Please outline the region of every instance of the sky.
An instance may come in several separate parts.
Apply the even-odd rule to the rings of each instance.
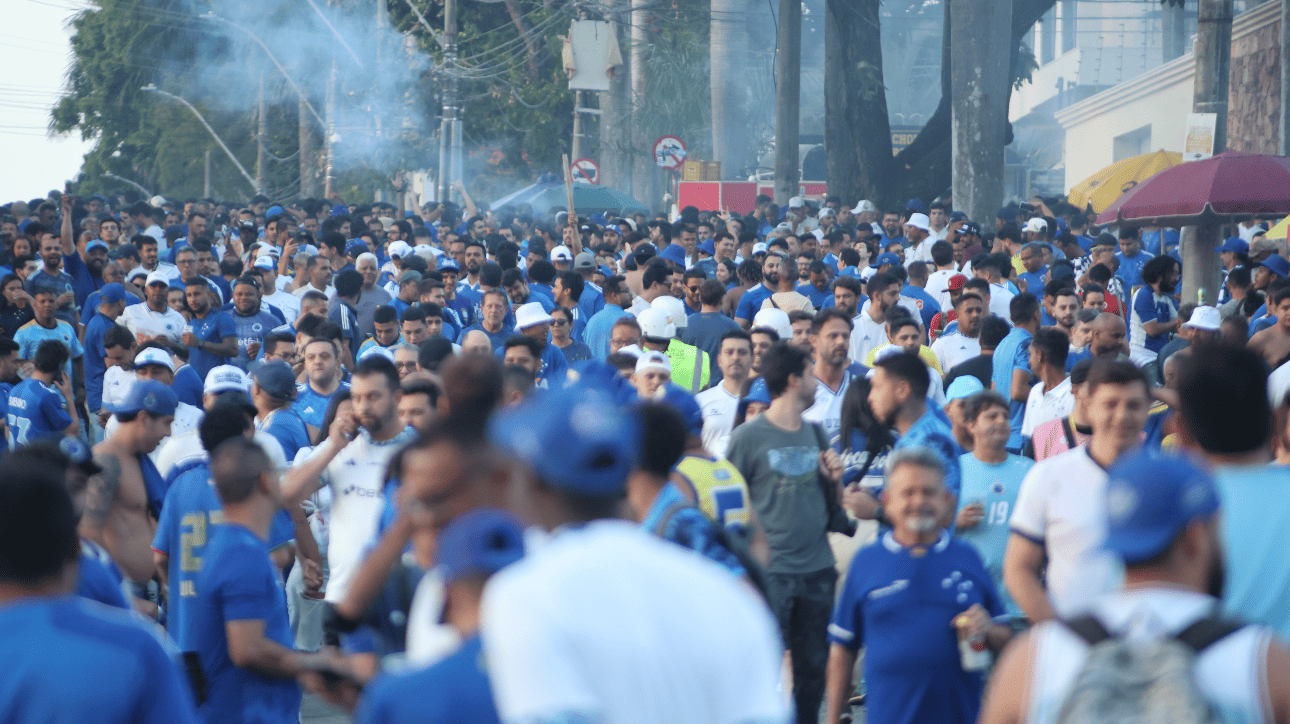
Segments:
[[[51,189],[62,189],[65,182],[75,177],[80,169],[83,155],[91,149],[92,143],[82,141],[78,132],[52,139],[49,134],[49,111],[62,93],[66,71],[71,61],[69,21],[82,5],[82,0],[6,0],[6,22],[0,34],[0,67],[7,70],[0,79],[0,142],[7,172],[0,174],[0,203],[45,196]]]

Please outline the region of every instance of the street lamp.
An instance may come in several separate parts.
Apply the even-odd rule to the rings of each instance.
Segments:
[[[192,112],[216,141],[252,186],[257,194],[261,191],[260,184],[246,170],[216,132],[207,122],[200,112],[190,103],[181,97],[163,90],[150,83],[140,89],[147,92],[154,92],[180,102]]]

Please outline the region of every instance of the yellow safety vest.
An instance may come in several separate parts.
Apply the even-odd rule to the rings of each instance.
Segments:
[[[708,387],[710,374],[709,355],[693,346],[674,339],[669,344],[667,351],[671,365],[671,378],[672,382],[693,394],[700,392]]]
[[[752,504],[745,480],[737,468],[724,458],[714,458],[693,454],[686,454],[677,464],[674,469],[681,477],[702,511],[723,527],[739,530],[747,529]]]

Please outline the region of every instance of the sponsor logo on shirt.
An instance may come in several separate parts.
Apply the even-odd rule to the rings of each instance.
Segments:
[[[905,579],[899,579],[888,585],[870,592],[868,598],[872,600],[894,594],[904,590],[909,587],[909,580]]]

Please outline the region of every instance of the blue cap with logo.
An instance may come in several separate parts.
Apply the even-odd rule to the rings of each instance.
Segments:
[[[159,381],[150,379],[137,379],[131,386],[124,400],[113,407],[111,411],[116,414],[131,414],[141,412],[145,412],[158,417],[171,415],[175,414],[178,402],[176,395],[168,386]]]
[[[346,248],[347,255],[354,257],[370,251],[366,243],[360,240],[350,240]]]
[[[110,252],[108,245],[100,239],[95,239],[88,242],[86,246],[86,253],[94,249],[102,249],[108,252]]]
[[[437,264],[437,270],[441,272],[449,270],[454,271],[460,271],[460,268],[457,262],[451,258],[443,257]]]
[[[266,219],[282,215],[284,211],[283,207],[276,205],[269,207],[266,211]]]
[[[876,269],[887,264],[900,264],[899,256],[893,252],[884,252],[879,254],[873,264],[871,264],[871,268]]]
[[[280,360],[271,360],[254,364],[250,371],[250,376],[265,393],[278,400],[294,400],[297,392],[295,376],[287,362]]]
[[[489,575],[521,559],[524,554],[524,539],[523,526],[511,513],[495,508],[476,508],[451,520],[439,534],[436,554],[437,564],[447,583],[472,575]]]
[[[622,494],[628,474],[637,460],[640,442],[639,423],[634,414],[619,407],[611,390],[589,381],[545,394],[536,395],[525,403],[497,415],[490,426],[490,438],[501,448],[528,465],[542,480],[556,488],[588,496],[608,496]]]
[[[119,283],[109,283],[99,289],[100,298],[100,302],[113,303],[125,300],[125,291],[123,285]]]
[[[745,403],[749,403],[756,402],[769,405],[771,404],[771,398],[764,378],[760,377],[755,380],[748,393],[741,401]]]
[[[1107,498],[1108,530],[1105,547],[1129,564],[1146,561],[1164,552],[1191,521],[1213,517],[1220,509],[1220,500],[1210,473],[1185,456],[1142,450],[1124,456],[1108,470]]]

